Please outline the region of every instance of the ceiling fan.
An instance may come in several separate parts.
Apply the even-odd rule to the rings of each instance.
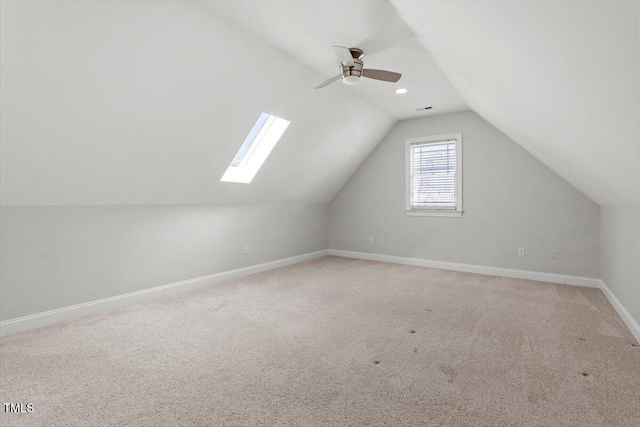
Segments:
[[[340,46],[333,46],[336,53],[340,61],[340,74],[329,79],[319,84],[315,89],[320,89],[342,78],[343,82],[348,85],[352,85],[357,84],[361,76],[373,79],[390,82],[397,82],[401,77],[400,73],[382,70],[372,69],[363,69],[363,63],[362,58],[365,54],[361,49],[355,48],[348,48]]]

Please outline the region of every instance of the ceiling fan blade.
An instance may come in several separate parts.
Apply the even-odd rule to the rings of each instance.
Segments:
[[[364,69],[362,72],[362,76],[373,79],[385,81],[390,82],[396,82],[403,76],[399,73],[384,70],[370,69]]]
[[[342,77],[342,73],[338,75],[333,77],[321,83],[317,86],[316,85],[315,89],[319,89],[324,87],[338,80]]]
[[[349,49],[345,47],[339,46],[333,46],[334,50],[336,54],[340,60],[341,64],[342,64],[349,67],[354,66],[354,63],[353,58]]]

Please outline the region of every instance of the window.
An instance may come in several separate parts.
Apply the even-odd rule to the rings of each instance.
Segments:
[[[460,217],[462,213],[462,135],[458,133],[430,137],[412,138],[406,140],[406,160],[407,164],[406,179],[406,215],[421,216],[439,216]]]
[[[250,183],[285,131],[290,123],[289,121],[264,113],[261,114],[246,138],[224,174],[220,180],[224,182],[246,183]]]

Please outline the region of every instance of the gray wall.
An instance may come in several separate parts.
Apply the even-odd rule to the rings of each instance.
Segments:
[[[330,248],[337,249],[490,266],[599,278],[600,207],[525,151],[518,145],[473,112],[466,112],[399,122],[389,133],[343,187],[330,205]],[[463,197],[464,213],[462,218],[410,217],[405,215],[405,138],[463,132]],[[518,246],[526,248],[526,257],[517,257]],[[553,261],[549,255],[552,249],[558,250],[559,258]],[[368,243],[368,235],[374,235],[374,244]]]
[[[7,206],[0,207],[0,320],[4,320],[220,272],[325,249],[328,245],[328,204],[304,205],[170,206],[25,207]],[[250,244],[250,254],[244,255],[244,244]]]
[[[635,320],[640,324],[640,209],[631,207],[601,207],[601,277],[603,281],[615,295]]]

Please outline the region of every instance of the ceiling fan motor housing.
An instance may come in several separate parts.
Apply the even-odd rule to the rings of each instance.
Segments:
[[[342,79],[345,84],[350,85],[357,83],[362,74],[363,66],[363,61],[358,58],[353,58],[354,65],[352,66],[340,65],[340,70],[342,74]]]

